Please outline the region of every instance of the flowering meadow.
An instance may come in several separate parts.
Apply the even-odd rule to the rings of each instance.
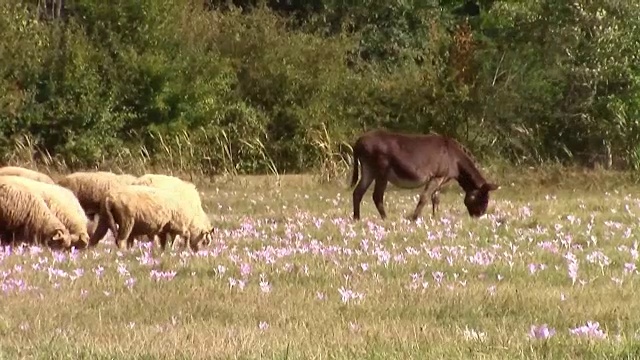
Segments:
[[[363,203],[361,222],[351,221],[351,190],[343,186],[320,186],[302,177],[292,177],[278,185],[266,178],[250,178],[209,186],[203,190],[203,203],[217,229],[213,242],[196,254],[176,247],[163,253],[148,243],[138,243],[132,250],[118,251],[109,237],[94,249],[64,253],[36,247],[0,250],[0,358],[183,359],[226,358],[437,358],[632,358],[640,353],[640,300],[636,293],[640,279],[638,271],[640,192],[633,188],[580,192],[565,188],[519,189],[507,185],[493,194],[486,218],[469,219],[456,183],[443,193],[439,213],[432,219],[430,205],[416,223],[404,219],[416,205],[418,192],[389,190],[384,197],[389,219],[380,221],[368,191]]]

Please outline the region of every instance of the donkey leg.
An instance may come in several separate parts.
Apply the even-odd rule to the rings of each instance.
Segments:
[[[370,171],[365,163],[361,163],[362,165],[362,174],[360,179],[358,183],[353,192],[353,214],[354,220],[360,220],[360,207],[362,199],[367,190],[372,183],[374,179]]]
[[[435,219],[436,213],[437,207],[438,207],[440,203],[440,199],[439,194],[441,189],[450,179],[446,178],[443,178],[436,180],[436,185],[431,195],[432,209],[432,215]]]
[[[420,218],[420,213],[422,213],[422,210],[427,203],[427,199],[429,195],[429,185],[432,183],[430,182],[429,181],[420,194],[420,199],[418,199],[418,204],[417,204],[415,209],[409,218],[409,220],[414,221],[418,220],[419,216]]]
[[[378,176],[375,181],[373,196],[373,200],[376,207],[382,219],[386,219],[386,214],[383,201],[384,199],[384,193],[386,189],[387,183],[388,182],[386,176]]]
[[[431,195],[432,209],[432,215],[435,219],[436,214],[436,210],[438,206],[440,203],[439,193],[439,189],[437,187]]]
[[[433,179],[430,179],[427,183],[420,194],[419,200],[415,209],[409,219],[413,221],[416,221],[420,215],[429,197],[429,193],[430,193],[432,188],[434,187],[435,183]]]

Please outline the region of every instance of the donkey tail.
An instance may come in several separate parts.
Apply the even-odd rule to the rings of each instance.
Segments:
[[[351,183],[350,187],[354,187],[358,181],[359,175],[359,158],[357,150],[356,151],[357,147],[354,147],[353,154],[353,169]]]

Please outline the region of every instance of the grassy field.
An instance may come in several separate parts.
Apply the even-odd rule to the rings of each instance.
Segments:
[[[416,205],[417,191],[388,191],[385,198],[389,220],[380,221],[368,191],[363,203],[363,222],[351,222],[351,191],[344,183],[319,185],[310,176],[250,177],[215,179],[202,187],[204,204],[218,230],[214,242],[198,254],[175,250],[161,253],[147,244],[119,253],[111,242],[103,241],[96,250],[72,253],[52,253],[46,249],[5,249],[0,256],[0,359],[141,359],[290,358],[387,359],[640,358],[640,301],[636,295],[640,282],[637,269],[640,203],[639,187],[616,175],[575,175],[560,183],[560,172],[538,177],[516,172],[491,176],[504,186],[493,194],[487,218],[469,219],[456,183],[442,197],[440,214],[432,220],[429,205],[417,224],[403,219]]]

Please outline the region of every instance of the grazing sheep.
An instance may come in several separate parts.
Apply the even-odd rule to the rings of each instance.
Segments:
[[[71,245],[77,248],[85,248],[89,241],[88,228],[88,220],[83,209],[74,194],[68,189],[58,185],[44,183],[29,179],[16,176],[0,176],[0,182],[18,183],[26,186],[34,193],[42,197],[47,205],[56,216],[63,223],[70,233]]]
[[[77,172],[70,174],[59,180],[57,184],[71,190],[79,201],[85,212],[90,217],[99,212],[101,203],[109,190],[114,187],[129,184],[137,178],[130,175],[119,175],[115,173],[100,171],[94,172]]]
[[[95,231],[98,221],[96,218],[100,210],[100,204],[110,189],[115,187],[129,184],[137,179],[136,177],[126,174],[116,174],[111,172],[99,171],[91,172],[76,172],[68,175],[58,181],[58,185],[62,186],[72,191],[80,203],[86,214],[89,219],[88,234],[91,236]]]
[[[25,168],[13,166],[6,166],[1,168],[0,169],[0,175],[7,175],[18,176],[49,184],[55,184],[54,180],[49,176],[43,173],[33,170]]]
[[[198,222],[203,226],[210,229],[212,227],[209,219],[203,209],[201,199],[196,187],[193,183],[181,179],[173,176],[161,174],[146,174],[139,177],[132,185],[143,185],[168,190],[173,192],[192,209],[192,214],[198,218]],[[206,242],[210,241],[208,237]]]
[[[30,242],[34,244],[45,244],[53,248],[69,248],[71,244],[69,232],[63,224],[48,207],[43,198],[33,192],[24,184],[8,182],[0,182],[0,231],[3,235],[12,234],[19,234],[20,240]],[[11,242],[3,238],[3,246]]]
[[[181,179],[177,177],[163,174],[146,174],[137,178],[131,185],[143,185],[157,188],[161,188],[171,190],[177,190],[181,192],[183,196],[188,196],[191,201],[201,207],[201,201],[200,196],[196,188],[195,184]]]
[[[135,176],[130,174],[116,174],[118,177],[120,182],[124,184],[133,184],[136,180],[137,182],[138,177]]]
[[[173,192],[162,189],[139,185],[129,185],[111,189],[102,204],[97,228],[89,242],[89,246],[95,246],[104,236],[109,228],[114,233],[116,245],[120,248],[131,247],[135,237],[146,235],[150,240],[158,236],[162,250],[164,250],[167,242],[167,236],[182,236],[193,251],[197,252],[202,241],[210,236],[212,230],[195,217],[191,207],[184,204],[183,200]]]

